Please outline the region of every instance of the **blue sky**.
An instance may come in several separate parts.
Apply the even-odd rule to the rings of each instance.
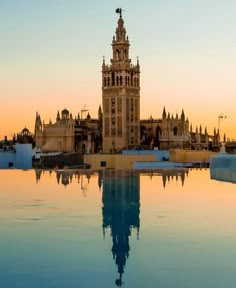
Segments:
[[[141,70],[141,118],[151,117],[160,118],[164,105],[170,113],[180,113],[183,108],[193,126],[207,126],[210,133],[217,124],[217,117],[221,114],[229,116],[220,124],[228,136],[236,138],[234,124],[236,119],[235,111],[236,39],[236,1],[229,0],[181,1],[168,0],[164,1],[151,0],[143,1],[122,1],[30,0],[0,0],[0,96],[1,100],[0,127],[0,139],[4,135],[19,131],[25,126],[33,130],[36,110],[40,113],[45,122],[55,119],[57,111],[67,107],[75,117],[85,104],[93,117],[97,116],[98,105],[101,104],[101,67],[103,55],[108,63],[111,56],[111,43],[117,23],[118,16],[114,10],[119,7],[124,8],[123,16],[130,41],[130,57],[134,63],[139,55]]]

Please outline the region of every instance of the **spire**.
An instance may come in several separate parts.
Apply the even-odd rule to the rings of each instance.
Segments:
[[[118,21],[118,27],[116,29],[116,40],[120,42],[122,41],[126,41],[126,31],[124,27],[124,21],[121,14],[120,13],[120,17]]]
[[[119,8],[115,11],[118,13],[120,13],[120,18],[118,19],[115,37],[113,37],[112,45],[113,49],[113,59],[111,60],[112,62],[123,61],[121,62],[126,61],[130,62],[129,57],[129,40],[127,36],[126,35],[126,30],[124,26],[124,20],[123,20],[121,11],[123,11]],[[119,12],[116,11],[120,10],[119,11]]]
[[[162,116],[163,119],[166,119],[166,112],[165,107],[164,105]]]
[[[99,105],[98,114],[100,115],[102,112],[101,105]]]
[[[184,120],[185,120],[185,116],[184,111],[182,108],[181,119]]]
[[[60,116],[59,109],[57,113],[56,121],[60,121]]]
[[[98,114],[98,119],[101,119],[102,117],[102,112],[101,105],[99,105]]]
[[[89,111],[86,118],[88,120],[92,119],[91,118],[91,117],[89,113]]]
[[[37,111],[36,113],[35,126],[35,133],[36,135],[36,131],[41,131],[42,129],[42,123],[40,115]]]

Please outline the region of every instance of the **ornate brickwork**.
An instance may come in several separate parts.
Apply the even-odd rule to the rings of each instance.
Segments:
[[[104,115],[106,115],[103,120],[103,152],[108,153],[132,146],[138,146],[140,143],[140,113],[139,109],[140,95],[139,79],[140,71],[139,62],[135,65],[131,64],[131,59],[129,59],[129,40],[126,34],[126,30],[124,26],[124,21],[120,13],[116,30],[116,34],[113,38],[112,45],[112,57],[110,65],[106,65],[103,59],[102,72],[102,95]]]

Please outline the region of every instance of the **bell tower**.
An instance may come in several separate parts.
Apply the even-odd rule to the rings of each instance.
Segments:
[[[120,14],[117,25],[116,34],[113,38],[112,45],[112,58],[109,65],[105,65],[105,61],[103,58],[102,73],[102,89],[103,123],[103,153],[111,153],[124,148],[139,146],[140,142],[140,68],[138,58],[136,65],[133,65],[129,56],[129,40],[124,25],[124,21],[122,17],[122,11],[120,8],[115,11]]]

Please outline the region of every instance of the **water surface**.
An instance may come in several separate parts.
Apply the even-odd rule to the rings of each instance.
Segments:
[[[85,287],[160,287],[171,288],[177,287],[186,288],[235,287],[236,279],[236,231],[235,227],[236,211],[236,184],[211,180],[209,170],[179,170],[143,173],[132,171],[123,171],[109,170],[101,172],[84,174],[78,171],[39,171],[1,170],[0,175],[0,222],[1,228],[0,245],[1,249],[0,266],[0,287],[24,288]]]

